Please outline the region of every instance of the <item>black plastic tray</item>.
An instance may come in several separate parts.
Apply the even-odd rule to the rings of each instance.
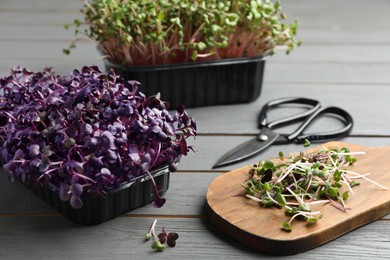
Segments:
[[[265,58],[261,57],[254,57],[252,58],[228,59],[213,61],[188,63],[182,64],[165,65],[138,67],[129,67],[121,66],[111,63],[108,59],[104,59],[106,70],[114,69],[115,72],[127,80],[138,80],[142,85],[140,90],[148,96],[161,92],[161,98],[171,104],[171,108],[175,109],[178,105],[183,104],[187,107],[196,107],[242,103],[247,103],[256,100],[260,95],[262,86],[265,63]]]
[[[71,221],[79,224],[88,225],[96,225],[116,217],[135,208],[141,207],[150,203],[155,199],[155,191],[150,176],[146,175],[123,185],[119,188],[113,191],[108,192],[107,196],[103,198],[86,194],[81,197],[83,203],[83,207],[79,209],[75,209],[71,207],[69,201],[61,201],[58,194],[58,187],[52,184],[43,187],[31,178],[24,184],[32,190],[42,199],[59,212]],[[160,195],[162,195],[168,190],[169,186],[170,172],[167,165],[153,171],[152,174],[156,183]]]

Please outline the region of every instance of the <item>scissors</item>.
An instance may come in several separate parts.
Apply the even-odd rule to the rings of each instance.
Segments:
[[[312,142],[318,142],[337,139],[345,136],[351,131],[353,124],[353,120],[350,114],[338,107],[333,106],[322,108],[319,101],[312,99],[297,97],[288,97],[270,101],[264,105],[258,117],[258,126],[260,133],[254,138],[232,149],[222,156],[215,164],[212,168],[216,168],[236,163],[253,156],[259,153],[274,144],[303,143],[306,139]],[[324,114],[329,114],[334,116],[339,119],[344,123],[344,127],[337,130],[317,133],[312,133],[304,134],[303,132],[312,122]],[[271,109],[284,104],[297,104],[310,107],[306,111],[288,116],[283,118],[268,122],[267,112]],[[281,134],[274,131],[275,128],[291,124],[299,121],[303,121],[301,125],[293,132],[289,134]]]

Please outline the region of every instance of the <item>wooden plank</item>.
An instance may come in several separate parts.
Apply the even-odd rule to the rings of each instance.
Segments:
[[[96,44],[91,41],[86,41],[80,42],[77,47],[69,56],[65,55],[62,51],[63,48],[67,48],[73,39],[67,40],[61,40],[45,41],[45,44],[42,44],[42,41],[35,41],[31,40],[23,41],[0,41],[0,49],[8,51],[3,53],[2,52],[1,57],[5,59],[24,60],[50,60],[67,59],[70,64],[72,59],[79,58],[88,58],[97,59],[99,55],[96,49]]]
[[[290,19],[298,19],[302,27],[321,27],[325,26],[335,28],[353,28],[364,31],[370,30],[373,28],[385,28],[390,26],[390,21],[388,18],[388,12],[390,9],[390,2],[385,0],[378,0],[367,2],[363,0],[353,1],[355,0],[343,0],[345,1],[331,0],[317,1],[303,0],[289,1],[285,0],[280,2],[284,11]]]
[[[339,83],[356,84],[390,84],[390,77],[386,72],[390,70],[390,63],[344,63],[298,62],[293,64],[291,63],[280,63],[269,61],[266,66],[265,82],[292,83],[331,83],[335,84]]]
[[[27,32],[27,35],[35,33],[39,34],[39,29],[42,27],[46,27],[57,28],[58,32],[64,31],[63,25],[71,23],[75,19],[82,19],[82,15],[77,12],[52,12],[48,11],[36,12],[31,12],[27,11],[23,12],[13,12],[6,10],[0,9],[0,24],[3,26],[7,26],[12,28],[21,27],[27,30],[22,34],[18,36],[20,37],[24,36]],[[6,38],[6,35],[2,35],[1,38]],[[15,19],[16,16],[19,19]]]
[[[0,26],[0,48],[10,50],[0,54],[3,59],[13,59],[17,58],[45,60],[50,59],[63,59],[65,55],[62,53],[62,49],[67,47],[75,39],[73,31],[63,29],[60,25],[56,27],[48,26],[41,26],[36,31],[34,26],[27,34],[26,28],[18,26]],[[328,43],[324,44],[313,44],[307,43],[299,47],[287,56],[282,50],[267,59],[267,65],[280,63],[287,64],[294,66],[297,62],[301,66],[305,64],[318,63],[338,63],[343,64],[358,63],[370,65],[371,64],[389,64],[390,56],[390,48],[388,43],[375,46],[376,51],[372,53],[372,45],[362,45],[350,43],[342,45],[338,44],[329,45]],[[72,50],[72,54],[68,57],[77,58],[80,56],[93,58],[98,56],[96,49],[96,45],[93,41],[82,36],[77,44],[77,48]],[[34,55],[29,51],[33,48],[35,50]],[[42,45],[43,40],[45,43],[45,49]]]
[[[270,83],[287,84],[291,83],[298,84],[353,84],[358,86],[363,84],[366,85],[386,85],[390,84],[390,77],[387,73],[390,69],[390,63],[336,63],[306,62],[275,62],[269,61],[266,65],[264,82],[264,86]],[[26,49],[19,49],[20,53],[13,58],[2,59],[2,63],[0,66],[0,72],[4,73],[8,71],[11,66],[15,64],[21,64],[26,67],[36,70],[49,66],[53,67],[60,73],[66,73],[81,65],[80,58],[81,57],[85,64],[90,64],[97,63],[101,65],[100,57],[95,48],[81,48],[74,52],[74,56],[63,57],[59,60],[53,60],[53,58],[37,59],[31,52]],[[48,47],[46,52],[40,52],[45,56],[51,53],[58,56],[62,55],[62,48],[67,46],[57,45],[53,48]],[[79,56],[77,54],[85,50],[87,54]],[[18,52],[16,49],[9,52]],[[41,51],[37,48],[37,52]]]
[[[239,163],[214,170],[210,169],[220,156],[225,152],[251,137],[240,136],[232,136],[228,137],[220,136],[199,136],[194,143],[197,152],[184,157],[178,168],[179,172],[172,173],[168,192],[163,196],[168,200],[162,209],[158,209],[148,206],[132,211],[131,214],[173,215],[205,215],[203,209],[206,191],[210,183],[221,173],[255,163],[259,161],[274,158],[282,151],[286,154],[299,152],[303,149],[302,145],[273,146],[256,156]],[[56,214],[56,212],[48,206],[33,193],[20,184],[16,183],[10,184],[3,171],[1,171],[0,180],[0,190],[2,190],[2,196],[0,196],[0,214],[35,214],[39,213],[46,214]],[[382,147],[388,142],[389,138],[345,138],[343,141],[354,144]]]
[[[345,45],[377,46],[382,46],[388,44],[390,41],[390,34],[386,33],[390,29],[386,28],[379,28],[375,27],[369,30],[364,30],[364,35],[361,30],[354,27],[345,28],[333,27],[324,25],[324,27],[308,27],[301,26],[298,30],[298,38],[302,40],[302,46],[314,45],[323,45],[325,44],[329,46],[336,45],[341,47]]]
[[[204,216],[204,200],[208,185],[221,173],[209,171],[204,173],[182,172],[171,173],[169,188],[164,196],[167,200],[166,204],[161,208],[155,208],[150,205],[134,210],[128,213],[133,215],[142,214],[158,215],[193,216]],[[29,190],[21,184],[17,182],[11,184],[6,177],[2,169],[0,172],[0,187],[2,191],[2,195],[0,198],[0,215],[18,214],[27,215],[44,214],[57,215],[58,213],[35,195],[36,194]]]
[[[1,246],[0,255],[1,259],[24,259],[28,255],[38,259],[48,259],[54,257],[58,259],[143,259],[147,257],[157,257],[161,259],[231,259],[235,258],[246,259],[269,259],[271,258],[246,248],[227,238],[214,228],[207,220],[203,219],[162,218],[158,220],[156,231],[160,231],[161,227],[165,226],[168,232],[173,231],[179,234],[176,248],[167,248],[164,252],[156,254],[150,247],[151,242],[144,242],[144,238],[154,218],[118,218],[102,225],[89,227],[81,227],[67,222],[57,217],[36,216],[38,217],[24,217],[0,218],[0,240]],[[378,221],[354,231],[334,241],[305,253],[288,257],[288,259],[322,259],[331,256],[335,259],[347,256],[351,259],[371,258],[376,259],[386,259],[390,253],[387,235],[390,231],[390,227],[386,221]]]
[[[201,171],[210,170],[216,161],[226,152],[245,141],[249,140],[254,137],[246,136],[231,136],[227,137],[219,136],[199,136],[194,143],[197,153],[191,154],[184,158],[183,158],[178,170],[184,170]],[[285,154],[295,153],[304,150],[302,144],[291,144],[287,145],[274,145],[269,147],[264,151],[253,157],[238,163],[215,169],[221,171],[228,171],[250,165],[259,161],[278,157],[278,153],[281,151]],[[390,146],[389,138],[369,138],[365,137],[361,138],[348,137],[339,140],[348,143],[366,146],[373,146],[377,147]],[[321,145],[313,143],[312,146]]]
[[[69,43],[75,38],[74,30],[70,29],[66,30],[62,25],[66,23],[57,22],[53,25],[54,24],[28,24],[24,25],[12,24],[6,24],[2,23],[0,18],[0,40],[7,42],[9,46],[14,42],[21,42],[25,44],[35,41],[36,42],[55,42],[58,46],[63,45],[63,47],[68,47],[64,44]]]
[[[197,120],[198,124],[199,133],[207,134],[216,133],[239,134],[255,134],[259,132],[256,123],[256,119],[260,109],[266,102],[280,97],[280,92],[285,96],[303,96],[311,98],[319,99],[324,106],[329,106],[334,105],[339,106],[350,112],[354,120],[355,125],[352,131],[352,135],[389,135],[387,129],[382,127],[386,122],[390,122],[390,114],[379,112],[390,110],[390,105],[387,101],[386,91],[388,87],[384,85],[362,85],[318,84],[269,84],[265,83],[263,87],[263,92],[260,98],[255,102],[249,104],[245,104],[230,106],[221,106],[213,107],[213,115],[210,117],[209,107],[188,109],[189,113]],[[337,120],[316,121],[315,125],[319,131],[328,125],[338,123]],[[370,88],[370,95],[368,98],[366,88]],[[10,71],[6,71],[2,76],[8,75]],[[78,61],[80,64],[79,69],[82,65],[82,61]],[[335,125],[335,129],[340,125]],[[67,74],[71,67],[67,72],[62,74]]]
[[[362,84],[341,84],[323,83],[319,84],[313,83],[276,83],[264,82],[261,96],[253,103],[228,106],[217,106],[212,108],[212,118],[210,115],[210,107],[206,107],[193,109],[188,109],[189,113],[198,121],[198,128],[200,133],[221,133],[254,134],[259,133],[256,120],[261,107],[268,101],[282,97],[294,96],[297,97],[301,96],[320,100],[322,106],[339,106],[343,108],[351,114],[354,120],[354,127],[351,134],[358,135],[388,135],[387,129],[383,128],[383,124],[390,121],[390,115],[379,111],[390,111],[390,105],[385,94],[389,89],[388,85]],[[328,121],[319,121],[314,124],[320,129],[328,123]],[[271,114],[270,119],[276,119],[278,117]],[[332,124],[337,123],[333,119]],[[367,89],[371,90],[367,94]]]
[[[293,66],[297,63],[326,63],[330,64],[337,63],[368,63],[366,64],[379,63],[384,64],[389,63],[390,57],[390,46],[386,43],[375,45],[376,52],[372,52],[373,45],[369,44],[361,45],[352,43],[340,44],[341,43],[333,44],[325,43],[317,44],[313,44],[305,42],[303,44],[288,55],[284,55],[282,51],[269,58],[270,63],[282,62],[287,64],[288,63]]]
[[[32,12],[36,11],[44,13],[49,11],[52,12],[61,12],[59,11],[66,12],[77,12],[82,5],[82,1],[78,0],[66,0],[68,1],[54,0],[49,1],[41,0],[33,0],[25,1],[21,0],[17,1],[13,0],[2,0],[0,6],[0,12],[15,12],[19,13],[26,12]]]

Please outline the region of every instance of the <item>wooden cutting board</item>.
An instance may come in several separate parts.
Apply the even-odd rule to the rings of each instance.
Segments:
[[[285,214],[284,209],[270,208],[262,208],[258,203],[244,197],[244,188],[239,184],[248,179],[249,166],[231,171],[216,178],[209,187],[207,193],[208,214],[211,222],[224,233],[246,246],[264,253],[275,255],[290,255],[305,251],[323,244],[361,226],[378,219],[390,212],[390,190],[386,190],[363,179],[357,179],[361,184],[353,188],[355,196],[350,196],[346,201],[346,206],[352,209],[344,213],[329,204],[313,206],[313,210],[320,210],[323,214],[323,218],[313,225],[306,225],[305,221],[294,220],[292,232],[286,232],[281,229],[281,223],[289,219]],[[335,147],[339,148],[346,147],[350,148],[351,152],[364,151],[366,155],[356,155],[357,161],[354,165],[349,167],[350,170],[360,173],[372,173],[367,177],[389,188],[390,188],[390,147],[367,147],[339,142],[330,142],[308,151],[318,150],[322,147]]]

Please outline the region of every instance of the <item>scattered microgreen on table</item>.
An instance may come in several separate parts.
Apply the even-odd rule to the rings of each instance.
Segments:
[[[292,231],[292,222],[296,219],[303,220],[310,224],[316,223],[322,216],[321,211],[312,211],[312,206],[316,204],[323,204],[328,203],[340,210],[345,212],[351,209],[346,206],[346,201],[349,197],[354,195],[353,187],[361,184],[354,179],[364,179],[373,183],[386,190],[388,189],[380,184],[366,177],[367,174],[360,174],[347,169],[358,160],[353,156],[366,153],[362,152],[352,152],[347,148],[335,149],[323,148],[318,151],[309,153],[301,152],[297,155],[291,155],[285,158],[282,152],[279,153],[280,163],[275,163],[271,161],[262,161],[251,168],[249,172],[250,178],[245,182],[241,184],[246,190],[246,197],[259,203],[264,207],[275,207],[284,208],[290,219],[282,223],[282,229],[289,232]],[[310,142],[306,139],[303,147],[310,147]]]
[[[153,239],[153,242],[151,246],[153,250],[154,249],[158,251],[161,251],[167,248],[167,246],[170,247],[175,247],[176,245],[176,241],[179,237],[177,233],[171,232],[167,234],[167,233],[164,227],[162,228],[162,232],[157,235],[155,230],[156,222],[157,224],[157,219],[155,219],[149,231],[146,235],[145,237],[145,241],[150,241],[148,240]]]

